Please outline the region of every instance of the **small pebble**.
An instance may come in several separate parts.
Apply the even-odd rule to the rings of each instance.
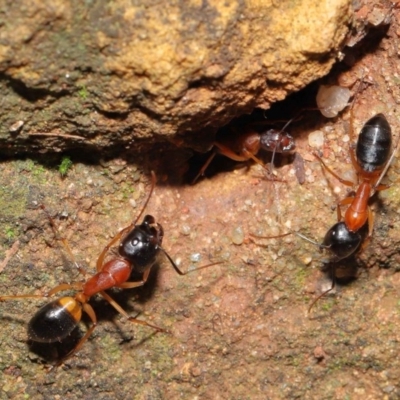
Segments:
[[[241,245],[243,243],[244,239],[244,233],[242,227],[238,226],[240,227],[236,227],[232,232],[231,239],[233,244],[237,245]]]
[[[131,198],[129,199],[129,203],[132,208],[136,208],[137,207],[137,203],[135,199]]]
[[[9,127],[9,131],[12,133],[16,133],[17,132],[21,129],[24,124],[24,121],[20,120],[14,123]]]
[[[322,131],[318,130],[317,131],[311,132],[308,137],[308,143],[311,147],[315,148],[319,148],[323,146],[324,142],[324,134]]]
[[[190,255],[190,260],[193,262],[199,262],[201,259],[201,254],[199,253],[194,253]]]
[[[191,229],[189,225],[185,224],[181,225],[180,231],[183,235],[187,236],[190,235],[191,231]]]

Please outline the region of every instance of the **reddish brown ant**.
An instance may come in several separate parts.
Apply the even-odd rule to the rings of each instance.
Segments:
[[[78,292],[72,297],[68,296],[59,298],[45,305],[33,316],[28,325],[28,336],[33,342],[50,343],[61,341],[71,334],[81,320],[83,311],[88,315],[92,323],[84,335],[70,352],[58,361],[57,365],[59,365],[78,351],[90,336],[97,325],[96,315],[89,301],[92,296],[99,294],[130,322],[148,326],[160,332],[165,332],[165,330],[141,320],[129,316],[122,308],[105,290],[113,288],[129,289],[144,285],[148,278],[151,268],[155,263],[160,252],[164,253],[175,270],[181,275],[218,264],[219,262],[203,266],[187,272],[181,271],[168,254],[161,246],[164,234],[162,226],[150,215],[146,215],[141,224],[135,225],[146,208],[155,186],[155,174],[152,172],[152,186],[144,206],[134,222],[119,232],[107,245],[98,258],[96,263],[97,273],[82,282],[66,283],[58,285],[46,293],[39,295],[29,294],[0,296],[0,301],[30,298],[48,298],[59,292],[69,290],[74,290]],[[86,271],[77,264],[66,240],[60,238],[67,252],[82,275],[87,276]],[[106,255],[111,247],[115,245],[119,240],[118,255],[105,262]],[[143,274],[142,280],[134,282],[128,281],[132,272]],[[54,221],[46,211],[56,238],[58,234]]]
[[[385,190],[388,186],[380,184],[390,165],[396,153],[397,145],[390,156],[392,138],[391,127],[383,114],[377,114],[366,122],[359,135],[356,146],[350,146],[350,154],[353,165],[357,173],[359,184],[354,196],[346,198],[340,201],[337,208],[338,220],[341,221],[341,216],[340,205],[345,205],[350,204],[344,215],[344,221],[349,231],[355,232],[365,225],[368,219],[369,233],[370,237],[373,229],[373,216],[368,204],[369,199],[378,191]],[[355,187],[355,183],[343,179],[330,169],[317,154],[313,153],[327,171],[342,183],[348,186]]]
[[[320,250],[326,250],[330,252],[332,257],[330,261],[331,268],[332,284],[330,288],[321,293],[318,297],[314,299],[308,309],[309,313],[318,300],[334,289],[336,281],[336,270],[338,262],[353,257],[361,248],[366,235],[366,229],[361,229],[356,232],[351,232],[343,221],[335,223],[327,232],[321,244],[315,241],[310,239],[302,234],[297,232],[290,232],[274,236],[262,236],[250,235],[259,239],[268,239],[281,238],[293,234],[319,247]]]
[[[220,137],[217,141],[213,142],[213,148],[211,154],[192,182],[193,185],[199,177],[203,175],[211,162],[218,153],[223,155],[235,161],[242,162],[247,161],[251,159],[266,169],[265,164],[256,156],[261,148],[272,153],[271,165],[273,165],[274,157],[276,153],[292,153],[295,148],[295,143],[293,137],[283,130],[293,121],[291,119],[281,130],[271,129],[260,133],[252,128],[247,127],[241,132],[229,132],[229,136],[224,137]]]

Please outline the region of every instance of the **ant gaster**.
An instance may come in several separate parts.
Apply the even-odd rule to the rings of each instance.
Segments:
[[[192,182],[193,185],[200,176],[204,175],[207,168],[211,162],[218,153],[223,155],[235,161],[241,162],[250,160],[251,159],[260,165],[265,168],[264,163],[256,156],[261,149],[268,151],[273,153],[271,164],[273,164],[275,153],[292,153],[295,149],[295,142],[292,136],[283,130],[293,121],[291,119],[281,130],[271,129],[260,133],[251,128],[247,128],[242,132],[238,133],[234,132],[226,137],[220,138],[213,143],[213,149],[211,154]]]
[[[58,285],[46,293],[41,295],[32,294],[0,296],[0,301],[29,298],[45,298],[50,297],[61,291],[76,290],[77,292],[74,297],[69,296],[61,297],[45,305],[33,316],[28,325],[28,337],[35,342],[50,343],[61,341],[71,333],[81,320],[83,311],[88,315],[92,323],[84,335],[70,352],[57,362],[57,366],[80,350],[97,325],[96,315],[89,301],[93,295],[99,294],[130,322],[148,326],[160,332],[165,332],[165,330],[141,320],[129,316],[122,308],[105,290],[113,288],[129,289],[144,285],[148,278],[151,268],[155,263],[160,252],[164,253],[176,271],[181,275],[194,271],[182,272],[167,253],[161,246],[163,237],[163,229],[160,224],[156,222],[154,217],[146,215],[142,223],[136,226],[136,224],[148,203],[155,185],[155,174],[152,172],[152,187],[145,203],[139,215],[134,222],[117,234],[103,250],[96,263],[97,273],[82,282],[66,283]],[[88,275],[77,263],[65,238],[60,238],[66,250],[81,274]],[[121,240],[117,256],[104,263],[105,258],[110,248]],[[142,281],[131,282],[127,280],[133,271],[143,274]],[[56,237],[58,232],[54,222],[47,212],[51,226]],[[216,262],[194,269],[198,270],[220,263]]]

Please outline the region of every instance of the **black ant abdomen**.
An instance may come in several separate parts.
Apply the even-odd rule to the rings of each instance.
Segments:
[[[371,173],[377,171],[381,172],[382,169],[388,161],[391,149],[392,139],[392,135],[391,128],[385,116],[381,113],[376,115],[367,121],[360,132],[356,147],[356,153],[357,161],[361,169],[367,173]]]
[[[53,301],[45,305],[37,311],[35,315],[31,319],[28,325],[28,336],[30,340],[42,343],[52,343],[63,340],[65,338],[73,331],[81,319],[82,313],[82,307],[73,297],[64,297]]]

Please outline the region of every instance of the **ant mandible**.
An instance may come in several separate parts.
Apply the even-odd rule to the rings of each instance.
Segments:
[[[265,164],[256,156],[261,148],[265,150],[273,153],[271,161],[272,166],[275,153],[281,153],[285,154],[294,152],[295,146],[295,141],[291,135],[284,131],[293,120],[289,120],[281,130],[271,129],[260,133],[251,128],[245,128],[243,132],[232,134],[226,137],[222,137],[218,140],[213,142],[213,148],[211,154],[192,182],[193,185],[205,172],[211,162],[218,153],[223,155],[235,161],[241,162],[250,160],[251,159],[266,169]]]
[[[332,283],[331,287],[323,292],[313,300],[308,309],[308,313],[309,313],[318,300],[334,289],[336,281],[335,279],[337,263],[342,260],[347,259],[355,255],[361,248],[366,235],[365,229],[361,229],[355,232],[350,231],[344,222],[342,221],[336,223],[327,231],[321,244],[297,232],[290,232],[274,236],[262,236],[250,235],[253,237],[260,239],[268,239],[281,238],[293,234],[319,247],[320,250],[326,250],[330,252],[332,257],[330,264],[331,268]]]
[[[369,229],[368,236],[372,236],[373,224],[373,215],[368,204],[369,199],[378,191],[387,189],[389,187],[380,183],[387,171],[395,155],[398,146],[397,145],[390,156],[392,137],[391,128],[387,120],[383,114],[377,114],[365,123],[359,135],[356,146],[350,145],[350,154],[352,163],[357,173],[359,184],[354,196],[345,198],[339,202],[337,208],[338,220],[342,220],[340,206],[349,204],[344,216],[344,221],[349,231],[355,232],[362,228],[368,220],[368,225]],[[355,183],[344,179],[339,176],[328,167],[323,161],[320,156],[315,153],[313,153],[327,171],[342,183],[348,186],[355,187]]]
[[[83,345],[90,336],[97,325],[96,315],[89,301],[92,296],[99,294],[130,322],[151,327],[160,333],[166,330],[129,316],[122,308],[105,290],[113,288],[127,289],[134,288],[144,285],[148,278],[151,268],[156,262],[160,252],[164,253],[176,271],[181,275],[185,275],[190,272],[222,263],[220,262],[213,263],[185,272],[181,271],[168,254],[161,246],[164,234],[162,226],[150,215],[146,215],[141,224],[135,225],[146,208],[154,189],[156,178],[152,171],[152,184],[150,192],[141,211],[134,222],[119,232],[106,246],[98,258],[96,263],[97,273],[82,282],[66,283],[58,285],[43,295],[35,295],[31,294],[0,296],[0,301],[13,300],[29,298],[48,298],[59,292],[69,290],[76,290],[77,292],[74,297],[69,296],[61,297],[45,305],[33,316],[28,325],[28,337],[34,342],[51,343],[63,340],[74,330],[81,320],[83,312],[88,315],[92,323],[84,335],[70,352],[58,361],[56,365],[61,364],[81,349]],[[66,239],[60,238],[61,242],[77,268],[82,275],[87,276],[87,272],[77,264]],[[104,262],[109,249],[118,242],[120,241],[118,248],[118,256]],[[141,281],[131,282],[127,280],[133,271],[143,275]],[[46,210],[41,206],[48,216],[52,228],[56,237],[58,232],[53,220]]]

